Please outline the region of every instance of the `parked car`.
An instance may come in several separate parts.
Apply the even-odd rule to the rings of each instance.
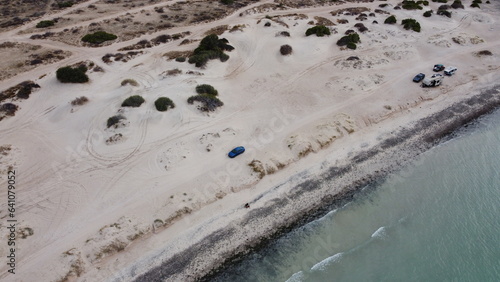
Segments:
[[[457,70],[457,68],[455,67],[449,66],[451,67],[447,67],[444,71],[444,74],[450,76],[454,74]]]
[[[435,72],[441,71],[445,69],[445,66],[441,64],[437,64],[435,65],[434,66],[433,71],[437,71]]]
[[[417,74],[413,79],[413,82],[417,82],[417,83],[421,81],[425,78],[425,74],[421,73]]]
[[[433,78],[438,77],[442,77],[443,75],[438,73],[436,74],[434,74],[430,77]]]
[[[240,147],[237,147],[232,150],[228,153],[228,156],[231,158],[233,158],[241,154],[245,151],[245,148],[242,146],[238,146]]]

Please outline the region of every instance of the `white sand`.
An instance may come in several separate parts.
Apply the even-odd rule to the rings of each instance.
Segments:
[[[370,30],[360,35],[362,41],[356,50],[341,50],[335,43],[347,29],[353,29],[355,16],[332,17],[329,12],[337,8],[364,6],[376,9],[381,1],[367,4],[349,4],[333,7],[320,7],[237,16],[244,9],[223,20],[193,27],[183,27],[143,37],[149,39],[159,34],[192,31],[191,39],[200,39],[206,30],[219,25],[245,24],[243,31],[222,34],[235,49],[227,62],[210,61],[206,69],[200,70],[189,64],[166,60],[161,55],[169,51],[194,49],[197,43],[181,46],[175,41],[152,48],[126,63],[117,62],[107,65],[99,58],[139,39],[100,48],[75,47],[51,40],[35,41],[39,45],[73,52],[71,57],[57,64],[45,65],[28,72],[0,82],[1,90],[31,78],[42,87],[22,102],[16,116],[0,121],[0,145],[13,145],[8,157],[0,157],[0,189],[2,225],[6,224],[6,166],[13,165],[17,175],[16,195],[18,227],[31,227],[35,234],[17,241],[17,275],[6,274],[8,267],[2,262],[0,279],[8,281],[53,281],[66,276],[79,281],[100,281],[120,275],[127,280],[124,270],[140,260],[138,273],[155,264],[146,259],[166,249],[169,256],[181,251],[210,233],[245,215],[286,191],[272,188],[286,182],[290,188],[302,171],[314,174],[324,160],[332,164],[365,147],[374,145],[380,137],[473,94],[474,89],[498,81],[500,64],[498,13],[485,3],[478,9],[453,10],[452,19],[435,15],[426,19],[418,12],[384,8],[400,19],[412,16],[422,24],[422,33],[403,30],[402,25],[384,25],[386,15],[377,14],[363,22]],[[55,78],[56,68],[83,60],[91,60],[105,69],[105,73],[90,73],[90,83],[80,85],[61,84]],[[215,112],[205,115],[185,100],[194,93],[195,85],[209,83],[217,89],[224,106]],[[410,80],[420,71],[430,76],[436,62],[459,67],[455,76],[445,78],[442,87],[424,89]],[[350,23],[333,26],[339,33],[323,38],[303,35],[314,16],[322,16],[335,22],[337,18],[346,18]],[[304,12],[310,19],[280,18],[291,27],[286,29],[273,21],[271,27],[264,27],[264,16]],[[154,101],[162,95],[174,100],[176,108],[163,113],[155,110]],[[120,108],[121,102],[130,95],[142,95],[147,102],[139,108]],[[125,128],[106,129],[106,119],[120,112],[127,118]],[[30,42],[28,34],[19,35],[12,31],[0,37],[0,43],[6,41]],[[255,158],[269,175],[261,178],[247,165]],[[248,151],[234,159],[229,159],[226,152],[242,144]],[[70,101],[84,95],[91,100],[86,105],[72,107]],[[284,44],[293,46],[293,55],[284,57],[279,54],[279,47]],[[124,138],[114,144],[106,144],[105,140],[120,132]],[[128,78],[136,80],[140,86],[120,86],[121,81]],[[162,77],[162,72],[177,68],[184,74]],[[495,55],[479,58],[472,53],[489,49]],[[153,225],[156,219],[171,223],[166,228]],[[0,252],[5,261],[8,246],[2,242]],[[291,37],[276,37],[276,32],[290,31]],[[185,74],[189,70],[203,72],[202,76]],[[345,61],[349,56],[358,56],[360,61]],[[247,201],[253,203],[250,209],[242,208]],[[435,11],[439,4],[431,2],[430,7]],[[7,237],[6,229],[2,227],[2,239]]]

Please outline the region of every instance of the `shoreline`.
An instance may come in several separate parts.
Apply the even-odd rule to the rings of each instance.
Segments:
[[[455,131],[500,107],[500,94],[497,89],[500,84],[480,89],[478,94],[468,97],[415,122],[413,126],[402,128],[391,137],[385,138],[367,150],[362,151],[349,159],[347,163],[325,169],[321,174],[293,185],[293,187],[283,198],[267,201],[264,207],[251,210],[244,218],[232,221],[231,225],[211,233],[200,241],[191,245],[186,249],[167,258],[153,257],[150,261],[164,261],[139,275],[121,273],[135,281],[173,281],[182,278],[186,281],[210,281],[219,275],[226,269],[242,260],[249,253],[258,251],[290,231],[325,215],[333,209],[349,202],[367,185],[381,181],[387,176],[412,162],[418,155],[434,147]],[[339,191],[333,192],[325,186],[340,186]],[[261,230],[265,232],[248,235],[248,230]],[[291,214],[286,211],[297,211]],[[343,184],[338,182],[348,181]]]

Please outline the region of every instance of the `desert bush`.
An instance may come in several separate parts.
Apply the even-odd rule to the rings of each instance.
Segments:
[[[163,111],[167,111],[170,108],[175,108],[175,105],[172,100],[166,97],[159,97],[155,102],[155,106],[157,110],[163,112]]]
[[[74,3],[70,1],[65,1],[67,2],[62,2],[57,4],[59,8],[63,8],[72,7]]]
[[[230,5],[234,3],[234,0],[221,0],[220,2],[225,5]]]
[[[477,2],[474,2],[469,6],[475,8],[480,8],[479,4]]]
[[[487,50],[484,50],[477,52],[477,55],[480,56],[491,56],[494,54],[491,51]]]
[[[185,62],[186,60],[186,58],[184,57],[179,57],[175,58],[175,61],[180,62]]]
[[[402,8],[408,10],[415,10],[419,9],[419,10],[423,9],[417,2],[409,0],[404,0],[402,3]]]
[[[356,33],[351,33],[351,34],[344,36],[337,41],[337,45],[340,46],[345,46],[349,44],[350,43],[355,44],[361,41],[358,34]],[[350,46],[352,47],[352,45]],[[352,49],[354,48],[350,48]]]
[[[404,19],[403,21],[402,19],[402,24],[406,30],[410,29],[416,32],[420,32],[421,28],[419,23],[414,19]]]
[[[106,41],[113,40],[117,39],[117,36],[113,34],[107,33],[103,31],[97,31],[97,32],[85,35],[81,40],[88,43],[95,44],[100,44]]]
[[[117,115],[113,116],[109,118],[108,117],[107,123],[107,127],[110,128],[110,127],[115,125],[119,123],[122,120],[127,119],[123,116],[121,115]]]
[[[54,26],[54,21],[49,20],[45,20],[43,21],[39,21],[41,22],[37,23],[36,28],[43,28],[47,27]]]
[[[90,100],[87,97],[83,96],[79,97],[78,97],[72,101],[71,100],[71,105],[75,106],[79,105],[83,105],[87,103]]]
[[[436,14],[439,15],[445,16],[449,18],[451,18],[451,12],[450,12],[446,10],[438,10]]]
[[[393,15],[389,16],[389,17],[385,19],[384,23],[387,24],[393,24],[397,23],[397,20],[395,16]]]
[[[368,31],[368,28],[362,23],[357,23],[353,26],[357,27],[359,32],[363,32]]]
[[[121,86],[124,86],[128,84],[133,86],[137,86],[139,85],[138,82],[133,79],[125,79],[121,82]]]
[[[447,10],[451,8],[449,5],[442,5],[438,7],[438,10]]]
[[[218,91],[212,86],[207,84],[203,84],[196,86],[196,92],[199,94],[206,94],[215,96],[218,95]]]
[[[432,10],[427,10],[429,11],[424,12],[423,16],[426,17],[431,17],[432,13]]]
[[[193,104],[196,101],[202,103],[202,104],[203,105],[198,108],[202,111],[210,112],[208,111],[214,111],[216,108],[224,105],[223,102],[213,95],[203,94],[199,94],[201,95],[197,95],[189,97],[187,101],[188,101],[189,104]]]
[[[432,0],[432,2],[442,3],[446,3],[449,1],[447,0]]]
[[[85,74],[87,70],[87,68],[83,66],[75,68],[69,67],[71,66],[67,66],[65,67],[59,68],[56,72],[56,76],[59,81],[63,83],[84,83],[89,81],[89,77]]]
[[[348,42],[346,46],[348,48],[354,50],[358,47],[357,46],[356,44],[352,42]]]
[[[330,29],[323,25],[319,25],[310,28],[306,30],[306,36],[309,36],[313,34],[316,34],[316,36],[321,37],[326,36],[324,35],[329,35],[331,34]]]
[[[231,51],[235,48],[228,44],[228,42],[226,38],[219,39],[216,34],[211,34],[203,38],[200,43],[198,47],[193,51],[193,55],[189,58],[188,62],[191,64],[195,64],[196,67],[204,67],[209,60],[215,59],[219,58],[223,63],[229,59],[229,56],[223,52],[226,51]]]
[[[277,36],[279,36],[290,37],[290,33],[287,31],[282,31],[278,33]]]
[[[125,100],[124,101],[121,106],[124,107],[139,107],[145,102],[144,98],[138,95],[135,95],[131,96]]]
[[[290,55],[292,52],[292,47],[290,45],[286,44],[287,45],[283,45],[280,47],[280,51],[281,55]]]
[[[18,106],[12,103],[5,103],[0,106],[0,112],[5,112],[5,115],[12,116],[14,116],[16,111],[18,110]],[[0,119],[1,121],[1,117],[0,115]]]
[[[456,0],[452,3],[451,7],[455,9],[462,8],[460,9],[464,9],[464,6],[460,0]]]

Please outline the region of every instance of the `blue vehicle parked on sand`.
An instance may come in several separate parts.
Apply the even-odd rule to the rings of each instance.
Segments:
[[[238,146],[240,147],[237,147],[232,150],[228,153],[228,156],[231,158],[233,158],[241,154],[245,151],[245,148],[242,146]]]

